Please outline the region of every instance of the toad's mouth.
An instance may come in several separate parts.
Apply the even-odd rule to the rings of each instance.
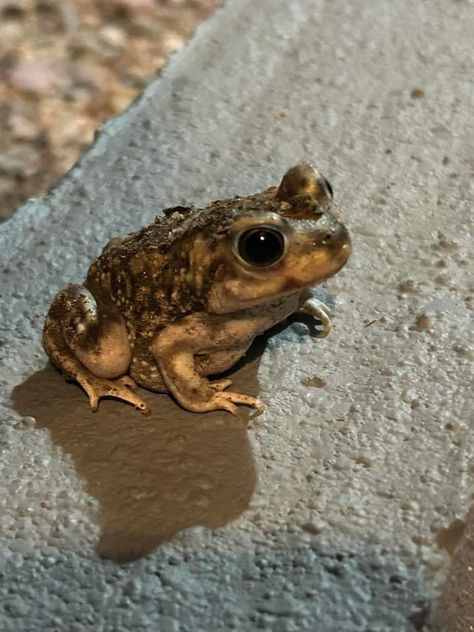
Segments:
[[[325,278],[335,275],[347,262],[351,255],[352,251],[352,243],[348,237],[346,242],[334,249],[330,249],[328,252],[328,268],[329,266],[328,274]]]
[[[287,278],[287,288],[308,287],[317,284],[333,276],[347,263],[352,251],[352,246],[348,235],[345,242],[336,246],[323,247],[313,252],[295,259],[288,268],[292,271]]]

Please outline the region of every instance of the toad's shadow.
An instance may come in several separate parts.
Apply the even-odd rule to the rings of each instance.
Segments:
[[[256,474],[246,430],[250,412],[243,408],[237,418],[223,411],[201,414],[194,414],[183,410],[168,396],[141,391],[152,410],[152,415],[146,418],[124,403],[113,400],[102,400],[98,413],[90,413],[84,392],[78,387],[66,382],[53,366],[49,365],[15,388],[12,395],[15,408],[22,414],[36,417],[38,427],[48,429],[54,442],[72,457],[79,474],[85,480],[87,491],[99,501],[99,518],[103,532],[96,550],[101,556],[120,561],[132,560],[146,554],[181,530],[196,525],[212,527],[221,526],[236,518],[247,508],[256,484]],[[253,395],[258,391],[257,373],[259,358],[264,342],[263,336],[232,374],[235,390]]]

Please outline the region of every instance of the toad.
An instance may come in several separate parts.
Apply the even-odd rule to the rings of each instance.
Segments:
[[[333,192],[330,184],[311,164],[301,163],[288,170],[279,185],[253,195],[214,201],[203,208],[179,207],[167,209],[149,226],[127,236],[113,239],[92,264],[83,285],[71,284],[56,295],[45,320],[42,343],[51,361],[70,379],[77,381],[86,392],[92,411],[97,410],[101,397],[114,397],[129,403],[145,414],[149,413],[148,406],[136,391],[136,384],[153,391],[171,393],[183,408],[196,412],[223,409],[236,415],[240,404],[262,409],[262,403],[254,397],[229,390],[231,379],[217,377],[231,367],[245,354],[255,337],[297,311],[309,314],[323,323],[322,335],[326,335],[331,327],[327,306],[311,297],[310,288],[337,273],[348,260],[351,250],[350,238],[344,222],[333,202]]]

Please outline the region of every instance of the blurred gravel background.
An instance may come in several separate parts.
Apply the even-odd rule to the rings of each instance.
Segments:
[[[121,112],[140,91],[149,78],[159,71],[170,54],[183,46],[201,20],[207,17],[219,4],[221,0],[0,0],[0,220],[8,218],[16,207],[30,197],[41,195],[63,174],[71,167],[93,138],[95,129],[106,119]]]

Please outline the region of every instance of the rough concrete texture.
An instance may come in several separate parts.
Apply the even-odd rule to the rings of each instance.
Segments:
[[[2,418],[1,601],[3,630],[192,630],[247,629],[346,631],[423,630],[437,626],[432,606],[449,566],[446,534],[467,511],[471,492],[470,469],[473,458],[471,289],[469,256],[474,159],[472,152],[472,5],[468,2],[389,0],[235,0],[226,3],[123,116],[108,123],[87,155],[47,198],[26,204],[0,231],[2,274]],[[72,385],[57,387],[52,369],[38,379],[46,364],[39,340],[42,320],[53,294],[68,282],[80,280],[107,239],[151,221],[159,208],[259,190],[278,181],[285,168],[301,159],[313,159],[335,187],[337,200],[350,222],[355,251],[350,264],[326,287],[336,298],[335,330],[326,340],[311,340],[299,323],[271,338],[258,369],[259,393],[268,410],[249,424],[248,439],[258,480],[247,510],[226,525],[193,526],[144,557],[125,565],[96,556],[96,547],[104,534],[101,520],[100,467],[86,475],[73,446],[81,446],[81,420],[89,419],[82,394]],[[208,482],[189,481],[188,494],[175,490],[182,507],[210,494],[223,465]],[[42,405],[42,424],[23,416],[28,381],[51,406]],[[117,434],[123,419],[149,429],[142,417],[120,404],[104,402],[104,415],[116,405]],[[141,498],[140,512],[148,512],[140,477],[148,477],[145,458],[135,487],[119,502]],[[79,421],[61,435],[53,431],[73,408]],[[110,456],[127,468],[127,443]],[[324,388],[302,385],[302,379],[317,377]],[[156,396],[157,417],[166,397]],[[242,447],[243,468],[253,469]],[[176,467],[175,461],[163,459],[163,469]],[[163,418],[168,424],[174,413],[171,405]],[[466,618],[455,630],[469,630]],[[15,410],[9,397],[16,385]],[[222,428],[225,415],[211,422]],[[95,434],[88,429],[91,450]]]

